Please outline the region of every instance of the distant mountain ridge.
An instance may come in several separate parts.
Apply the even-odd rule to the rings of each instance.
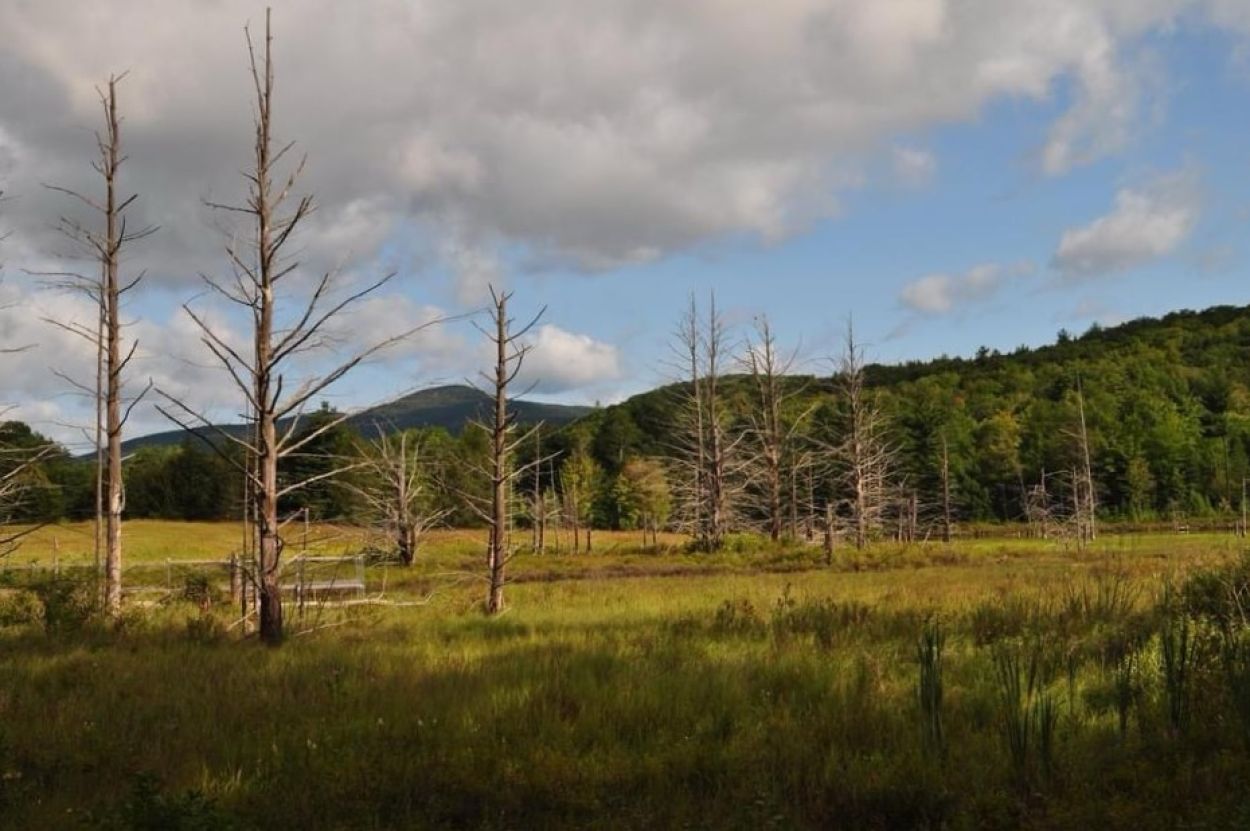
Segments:
[[[369,408],[348,418],[346,423],[363,434],[380,428],[388,432],[427,427],[441,427],[453,433],[460,432],[471,420],[487,417],[493,406],[493,399],[481,390],[467,385],[443,385],[415,392],[394,401]],[[543,422],[553,426],[560,426],[576,420],[592,412],[594,408],[588,406],[545,403],[517,399],[509,404],[521,423]],[[123,451],[127,453],[143,448],[179,445],[188,434],[186,430],[176,429],[133,438],[123,443]],[[242,436],[247,428],[239,423],[200,429],[203,435],[210,436],[220,429],[232,435]]]

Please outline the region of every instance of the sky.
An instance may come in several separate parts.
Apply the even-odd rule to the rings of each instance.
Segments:
[[[828,373],[849,318],[873,360],[891,362],[1052,343],[1061,328],[1074,332],[1177,309],[1245,303],[1250,173],[1250,3],[1244,0],[602,0],[361,0],[274,0],[275,132],[307,161],[298,185],[318,206],[298,240],[298,289],[330,270],[340,291],[392,272],[395,277],[340,321],[328,346],[296,370],[312,375],[375,340],[439,320],[375,359],[323,396],[337,408],[360,408],[427,385],[473,380],[490,359],[473,324],[492,286],[510,291],[519,322],[541,312],[523,382],[536,399],[609,404],[667,380],[670,333],[692,293],[704,304],[712,291],[739,341],[765,315],[805,372]],[[128,72],[119,89],[127,154],[121,187],[138,194],[131,221],[160,228],[127,251],[125,273],[146,276],[127,304],[127,336],[139,341],[128,384],[133,394],[148,383],[219,419],[237,418],[241,397],[201,343],[185,303],[234,343],[247,345],[247,323],[206,293],[203,278],[229,275],[224,246],[244,229],[206,203],[239,201],[253,133],[244,25],[263,26],[264,6],[237,0],[136,0],[118,5],[69,0],[0,0],[0,28],[8,34],[0,62],[0,264],[0,346],[20,350],[1,355],[8,415],[78,447],[92,407],[71,381],[91,382],[94,347],[46,320],[92,322],[88,300],[50,287],[41,272],[91,270],[56,227],[60,217],[89,222],[80,205],[46,185],[98,193],[91,163],[100,112],[96,89],[112,73]],[[152,406],[156,396],[135,406],[130,435],[172,427]]]

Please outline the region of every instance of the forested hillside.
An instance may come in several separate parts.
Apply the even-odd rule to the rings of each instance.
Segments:
[[[974,358],[947,358],[892,366],[868,365],[865,372],[867,386],[879,396],[890,440],[897,449],[896,477],[932,505],[940,489],[943,436],[947,446],[953,503],[965,519],[1024,519],[1027,495],[1045,479],[1052,499],[1061,499],[1069,473],[1080,465],[1078,387],[1083,392],[1093,473],[1100,514],[1140,518],[1204,515],[1240,507],[1243,480],[1250,474],[1250,307],[1217,307],[1201,312],[1180,311],[1159,319],[1142,319],[1111,328],[1094,328],[1078,338],[1061,331],[1055,345],[1003,354],[983,349]],[[680,387],[657,389],[591,415],[573,429],[584,431],[596,461],[612,475],[632,456],[666,456],[672,452],[671,427],[679,418]],[[837,431],[838,403],[832,378],[792,378],[787,383],[801,391],[788,403],[796,412],[814,406],[806,433],[823,440]],[[723,380],[733,419],[742,427],[753,407],[752,379],[739,376]]]
[[[881,409],[884,436],[891,449],[890,487],[931,519],[942,496],[944,450],[953,514],[961,521],[1024,520],[1041,490],[1060,513],[1084,460],[1079,427],[1083,396],[1092,477],[1100,516],[1145,519],[1200,517],[1240,510],[1244,480],[1250,475],[1250,307],[1219,307],[1091,330],[1078,338],[1061,332],[1055,345],[1003,354],[982,349],[975,357],[865,366],[865,386]],[[666,522],[680,519],[681,424],[690,386],[679,384],[652,390],[563,426],[549,425],[518,453],[518,465],[542,455],[546,460],[523,487],[550,493],[552,505],[566,505],[570,483],[576,483],[579,520],[603,527],[630,527],[639,523],[637,481],[654,481],[656,468],[667,481],[653,511]],[[127,458],[127,513],[132,516],[208,519],[238,515],[242,480],[228,462],[198,439],[186,438],[140,447]],[[785,376],[787,417],[795,423],[793,470],[785,474],[786,513],[803,522],[841,500],[836,444],[845,424],[844,402],[834,377]],[[487,451],[487,438],[479,429],[460,429],[465,403],[458,398],[446,424],[418,428],[431,482],[430,500],[458,524],[476,522],[461,498],[485,487],[472,472]],[[17,518],[89,517],[93,506],[91,465],[58,450],[36,468],[40,482]],[[720,378],[727,438],[752,433],[758,402],[754,378],[741,374]],[[350,489],[326,480],[286,500],[288,511],[305,507],[325,519],[351,519],[360,509]],[[296,463],[306,475],[360,450],[359,418],[321,436]],[[10,447],[33,447],[48,441],[16,422],[4,426],[4,439]],[[736,517],[745,525],[761,519],[748,498]],[[521,421],[536,421],[543,412],[522,410]],[[747,459],[738,466],[739,477],[754,475]],[[749,455],[752,442],[742,441],[735,452]]]

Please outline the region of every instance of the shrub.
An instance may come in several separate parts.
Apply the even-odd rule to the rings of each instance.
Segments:
[[[1245,624],[1248,610],[1243,608],[1244,603],[1250,602],[1250,554],[1245,554],[1239,559],[1221,567],[1197,571],[1191,574],[1182,585],[1179,593],[1180,611],[1193,617],[1210,621],[1223,630]]]
[[[870,617],[870,607],[863,603],[853,602],[839,603],[829,598],[813,601],[797,602],[786,590],[774,607],[769,625],[774,635],[783,640],[788,637],[809,635],[824,649],[833,645],[838,634],[846,629],[864,624]]]
[[[202,612],[198,615],[186,618],[185,629],[187,639],[195,643],[206,644],[218,643],[224,640],[228,634],[225,624],[217,617],[206,612]]]
[[[40,599],[34,592],[16,589],[10,590],[0,590],[0,626],[16,626],[42,623],[44,616],[44,610]]]
[[[239,826],[218,807],[213,799],[196,790],[173,794],[162,793],[161,784],[155,776],[146,774],[137,777],[128,796],[116,809],[95,819],[94,826],[102,831],[215,831],[230,831]]]
[[[713,619],[712,628],[715,633],[726,635],[747,636],[761,634],[764,630],[764,623],[749,600],[725,600],[716,611]]]
[[[80,631],[86,626],[96,611],[95,597],[91,581],[59,576],[33,582],[30,587],[42,604],[44,629],[48,633],[64,633]]]

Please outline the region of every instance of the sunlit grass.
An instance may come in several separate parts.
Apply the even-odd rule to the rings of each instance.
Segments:
[[[119,631],[97,627],[46,635],[39,624],[8,621],[0,637],[0,827],[51,828],[160,819],[153,827],[453,828],[582,827],[948,827],[1119,828],[1226,827],[1246,818],[1238,795],[1250,781],[1250,760],[1225,707],[1219,671],[1198,673],[1193,724],[1184,736],[1169,733],[1155,641],[1155,608],[1165,582],[1236,556],[1241,541],[1217,536],[1108,537],[1082,552],[1051,542],[1003,539],[838,552],[834,568],[822,566],[819,546],[750,546],[716,555],[642,549],[630,535],[599,534],[593,555],[519,554],[504,616],[482,616],[481,532],[447,531],[433,535],[414,569],[372,568],[369,591],[388,585],[381,605],[291,611],[292,637],[277,651],[240,637],[233,612],[219,603],[206,611],[176,597],[129,613]],[[1001,733],[994,651],[1041,649],[1050,663],[1045,688],[1058,707],[1053,770],[1030,757],[1015,771]],[[948,634],[944,658],[944,748],[926,742],[917,695],[917,642],[928,620]],[[137,559],[142,544],[155,564],[182,533],[218,557],[238,527],[132,523],[127,531]],[[1120,738],[1111,654],[1142,636],[1127,738]]]

